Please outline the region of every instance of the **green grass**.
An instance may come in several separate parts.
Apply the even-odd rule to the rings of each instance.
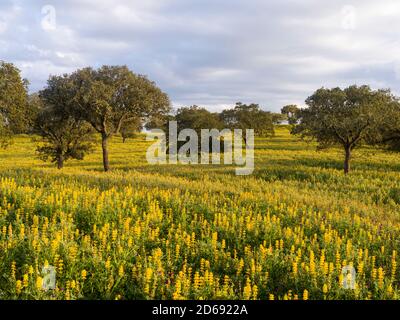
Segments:
[[[0,231],[0,273],[6,275],[0,280],[1,298],[38,299],[52,297],[57,299],[74,298],[161,298],[256,298],[261,299],[302,297],[306,289],[310,299],[398,299],[399,279],[396,267],[392,278],[393,251],[400,247],[400,155],[372,148],[361,148],[354,152],[351,174],[343,175],[343,152],[339,148],[317,153],[315,144],[308,144],[290,135],[286,128],[280,126],[275,137],[267,139],[256,138],[255,172],[249,176],[235,176],[235,165],[148,165],[145,158],[147,143],[144,136],[122,143],[121,137],[114,137],[110,146],[111,173],[103,173],[100,148],[82,161],[68,161],[62,171],[35,158],[35,145],[29,136],[16,137],[12,146],[0,152]],[[57,264],[61,257],[64,265],[58,280],[58,289],[50,293],[34,288],[43,263]],[[336,264],[336,252],[340,253],[340,264],[351,263],[358,269],[363,264],[357,290],[344,290],[339,284],[340,268]],[[39,216],[39,231],[47,221],[49,226],[36,240],[42,245],[35,252],[34,216]],[[105,232],[111,247],[101,245],[101,236],[92,229],[107,226]],[[17,289],[25,274],[29,276],[28,286]],[[325,274],[324,261],[332,263],[335,268]],[[70,256],[69,249],[75,246],[79,249],[77,257]],[[216,283],[208,283],[206,272],[212,272]],[[193,234],[195,238],[193,247],[184,238]],[[325,240],[327,229],[332,231],[332,241]],[[292,268],[297,260],[299,273],[296,277]],[[201,278],[199,288],[194,275],[196,270]],[[80,278],[83,268],[89,274],[87,279]],[[12,275],[11,264],[16,261],[16,275]],[[107,258],[111,259],[111,269],[104,268]],[[122,227],[129,217],[131,222],[127,230]],[[146,278],[147,269],[158,274]],[[380,283],[379,277],[380,266],[385,273]],[[114,240],[110,240],[113,227],[117,234]],[[311,272],[313,261],[315,255],[316,271]],[[79,236],[67,238],[77,229]],[[70,289],[71,281],[76,281],[77,287]],[[215,244],[211,240],[214,233],[218,235]],[[60,230],[64,238],[57,241]],[[13,231],[10,237],[8,229],[11,224]],[[53,239],[55,248],[48,249]],[[261,269],[252,269],[252,262]],[[22,224],[24,233],[18,237]],[[224,288],[225,275],[229,280]],[[36,270],[29,274],[29,266]],[[121,265],[125,271],[119,274]],[[161,249],[161,258],[156,252]]]

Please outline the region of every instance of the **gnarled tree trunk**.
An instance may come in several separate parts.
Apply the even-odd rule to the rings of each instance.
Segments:
[[[345,146],[345,154],[344,169],[344,173],[347,174],[350,172],[350,168],[351,152],[351,147],[349,146]]]
[[[108,153],[108,137],[107,135],[103,133],[102,136],[102,142],[103,160],[103,164],[105,172],[109,171],[110,169]]]
[[[61,155],[60,154],[57,158],[57,167],[58,169],[62,169],[64,165],[64,157]]]

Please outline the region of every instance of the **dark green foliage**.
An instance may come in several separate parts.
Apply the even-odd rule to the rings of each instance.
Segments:
[[[40,158],[45,161],[56,162],[59,169],[63,167],[65,161],[72,159],[82,160],[85,154],[92,150],[92,136],[93,130],[89,124],[82,120],[73,117],[69,113],[72,107],[71,104],[73,100],[73,91],[71,91],[71,84],[68,78],[64,76],[62,77],[51,77],[48,82],[48,86],[40,92],[40,97],[36,102],[39,110],[34,123],[34,132],[42,137],[44,143],[36,148]]]
[[[12,134],[25,132],[28,123],[27,114],[27,88],[28,82],[20,77],[20,70],[16,68],[13,64],[4,62],[0,60],[0,144],[4,147],[9,145]]]
[[[35,122],[37,117],[39,113],[44,107],[43,103],[39,95],[39,93],[33,93],[28,95],[27,102],[28,107],[27,108],[27,124],[26,133],[30,134],[34,133]]]
[[[190,107],[186,107],[178,109],[175,117],[178,127],[178,132],[184,129],[189,128],[194,129],[197,133],[200,138],[201,134],[201,129],[222,129],[223,125],[217,113],[213,113],[203,108],[202,108],[195,105]]]
[[[370,143],[380,145],[385,147],[393,151],[400,151],[400,103],[397,99],[388,104],[383,112],[387,115],[385,124],[379,128],[379,132],[374,139],[370,139]]]
[[[234,108],[225,110],[219,115],[224,124],[224,127],[232,129],[241,129],[245,132],[246,129],[253,129],[257,136],[266,137],[274,135],[273,116],[270,112],[268,112],[261,110],[258,104],[252,104],[248,105],[238,102]]]
[[[124,123],[120,131],[124,144],[127,138],[135,138],[137,135],[142,129],[142,123],[140,118],[137,118],[125,123]]]
[[[159,89],[155,84],[144,76],[135,74],[125,66],[104,66],[99,69],[95,70],[91,68],[80,69],[69,76],[74,94],[73,99],[73,106],[71,115],[75,118],[87,121],[97,132],[101,134],[102,139],[103,159],[104,170],[108,171],[110,168],[108,156],[108,140],[114,135],[120,133],[122,127],[127,123],[139,118],[146,119],[168,113],[170,109],[170,102],[168,96]]]
[[[272,119],[273,124],[276,125],[282,124],[283,122],[287,120],[287,116],[283,114],[279,113],[271,113]]]
[[[285,116],[288,121],[289,125],[293,125],[297,124],[298,120],[299,112],[300,110],[297,105],[285,105],[281,110],[281,114]]]
[[[339,88],[328,89],[322,88],[318,90],[306,100],[306,104],[310,107],[298,111],[298,118],[300,122],[291,132],[305,138],[315,139],[319,143],[318,148],[321,149],[330,147],[338,144],[344,148],[345,154],[344,170],[347,174],[350,169],[350,160],[352,150],[362,144],[372,143],[376,143],[382,139],[382,130],[390,121],[392,113],[388,112],[397,101],[395,97],[391,94],[389,90],[373,90],[368,86],[351,86],[343,90]]]

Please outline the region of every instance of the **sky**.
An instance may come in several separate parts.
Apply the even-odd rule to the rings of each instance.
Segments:
[[[0,60],[14,63],[30,82],[30,91],[34,92],[44,87],[49,76],[67,73],[86,66],[99,67],[103,65],[127,65],[133,72],[146,75],[168,94],[175,107],[197,105],[216,111],[233,106],[236,102],[257,103],[265,110],[278,111],[286,104],[304,105],[304,100],[320,87],[343,87],[354,84],[367,84],[374,88],[391,88],[395,94],[400,94],[400,0],[388,0],[329,1],[323,0],[98,0],[0,0]]]

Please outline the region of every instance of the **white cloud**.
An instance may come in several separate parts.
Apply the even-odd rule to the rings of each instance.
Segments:
[[[398,39],[400,4],[397,0],[365,1],[341,0],[330,2],[315,0],[248,0],[190,0],[78,0],[52,1],[56,12],[56,29],[47,31],[41,27],[43,5],[49,5],[48,1],[3,0],[0,4],[0,51],[2,59],[15,62],[31,82],[31,90],[38,90],[45,84],[49,74],[61,74],[87,65],[98,66],[105,64],[127,64],[135,72],[146,74],[166,91],[177,105],[199,104],[215,110],[231,105],[238,101],[259,103],[263,106],[277,111],[283,104],[292,103],[303,104],[306,97],[321,86],[343,86],[351,84],[370,84],[375,87],[390,87],[400,95],[399,72],[400,43]]]

